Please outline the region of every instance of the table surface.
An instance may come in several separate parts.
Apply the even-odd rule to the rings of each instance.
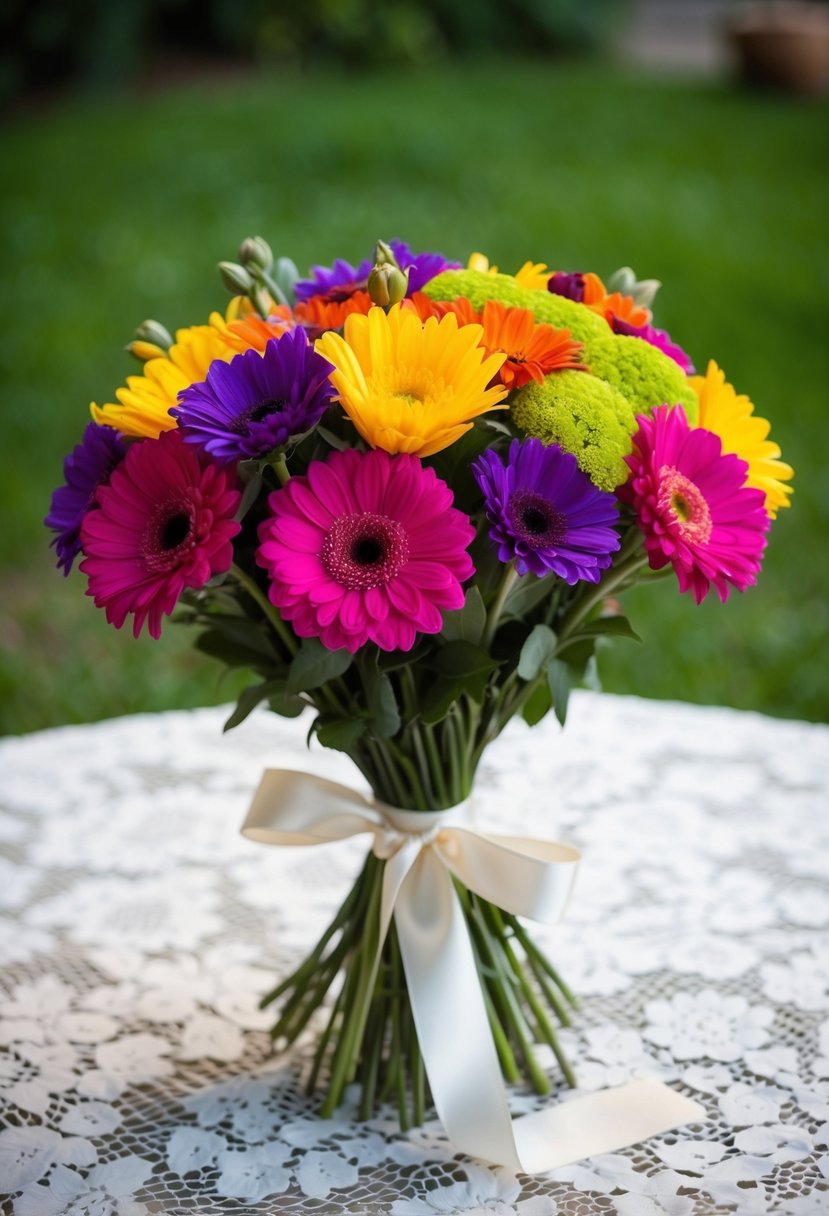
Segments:
[[[323,1122],[301,1090],[312,1034],[289,1057],[273,1055],[260,996],[313,944],[360,862],[365,845],[355,841],[311,849],[267,849],[242,840],[237,831],[263,767],[297,767],[356,784],[348,758],[304,745],[307,724],[260,713],[225,737],[222,709],[134,717],[0,741],[0,1045],[0,1185],[15,1216],[144,1216],[148,1213],[356,1213],[413,1216],[460,1212],[529,1216],[760,1214],[799,1216],[829,1212],[829,728],[734,712],[582,693],[575,697],[565,733],[551,720],[532,731],[514,722],[485,758],[477,799],[478,822],[578,843],[585,856],[565,923],[537,934],[583,1001],[573,1028],[562,1034],[584,1091],[655,1074],[706,1105],[708,1122],[538,1177],[518,1177],[454,1155],[435,1120],[407,1136],[398,1132],[391,1108],[369,1124],[355,1121],[352,1107]],[[509,1097],[516,1113],[534,1108],[537,1099],[517,1089]],[[553,1101],[578,1100],[558,1086]]]

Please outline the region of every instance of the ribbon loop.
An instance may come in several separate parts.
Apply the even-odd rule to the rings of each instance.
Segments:
[[[371,833],[374,853],[385,861],[375,969],[394,915],[414,1020],[433,1099],[450,1140],[461,1151],[525,1173],[549,1170],[597,1153],[611,1151],[705,1116],[702,1107],[655,1081],[638,1081],[511,1121],[464,913],[453,884],[453,875],[482,898],[512,913],[553,924],[562,914],[571,890],[580,853],[569,846],[528,837],[480,833],[469,826],[468,803],[441,813],[405,811],[375,803],[347,787],[303,773],[271,769],[264,774],[241,832],[253,841],[276,845],[313,845]]]

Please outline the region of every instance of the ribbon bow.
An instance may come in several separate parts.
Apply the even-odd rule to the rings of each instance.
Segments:
[[[452,882],[453,875],[479,896],[513,914],[552,924],[566,907],[580,855],[573,847],[528,837],[477,832],[467,823],[467,804],[441,812],[404,811],[373,802],[345,786],[302,772],[267,770],[263,777],[241,831],[251,840],[272,845],[314,845],[371,833],[374,853],[385,860],[377,957],[394,916],[418,1039],[436,1110],[453,1145],[460,1151],[527,1174],[549,1170],[595,1154],[622,1148],[703,1116],[702,1107],[654,1080],[637,1081],[511,1120],[464,915]]]

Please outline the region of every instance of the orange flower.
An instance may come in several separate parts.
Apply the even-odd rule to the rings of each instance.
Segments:
[[[466,297],[461,297],[448,301],[436,301],[431,299],[422,292],[417,292],[401,302],[403,307],[413,309],[419,317],[424,322],[433,316],[440,319],[449,314],[456,316],[459,326],[470,324],[481,324],[480,314],[476,312],[471,303]]]
[[[226,343],[236,352],[242,352],[252,348],[264,353],[267,343],[272,339],[280,336],[290,329],[294,328],[295,324],[291,310],[288,306],[274,306],[266,320],[256,314],[251,313],[222,327],[222,335]]]
[[[357,290],[344,299],[336,300],[324,295],[313,296],[296,304],[294,310],[295,319],[310,329],[322,331],[341,329],[347,317],[356,314],[367,315],[373,304],[370,296],[367,291]]]
[[[603,312],[604,302],[607,298],[606,288],[600,277],[592,272],[586,272],[581,276],[583,281],[583,295],[582,302],[596,311]]]
[[[488,354],[500,351],[505,353],[507,357],[499,372],[501,383],[509,390],[520,387],[532,379],[541,384],[546,375],[556,370],[588,370],[579,360],[584,345],[572,339],[569,330],[555,328],[547,323],[536,323],[530,309],[508,308],[499,301],[490,300],[485,303],[481,319],[483,330],[482,344]]]
[[[600,310],[611,325],[614,317],[636,327],[648,325],[652,318],[651,312],[648,308],[636,304],[632,297],[615,292],[605,297]]]

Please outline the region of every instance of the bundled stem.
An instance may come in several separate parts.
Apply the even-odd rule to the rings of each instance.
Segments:
[[[261,1001],[262,1008],[282,998],[280,1016],[271,1034],[281,1045],[292,1043],[322,1006],[328,1009],[305,1084],[311,1094],[325,1083],[321,1114],[328,1118],[341,1102],[347,1085],[356,1081],[360,1087],[359,1117],[369,1119],[381,1101],[394,1101],[402,1130],[425,1121],[428,1099],[428,1085],[411,1008],[400,950],[394,923],[378,955],[379,915],[384,863],[371,853],[346,900],[308,958]],[[552,1047],[568,1085],[576,1083],[557,1038],[556,1023],[567,1026],[574,998],[516,919],[456,883],[456,890],[467,923],[494,1043],[505,1079],[511,1083],[526,1078],[540,1095],[550,1092],[550,1080],[536,1057],[535,1045],[542,1042]]]

